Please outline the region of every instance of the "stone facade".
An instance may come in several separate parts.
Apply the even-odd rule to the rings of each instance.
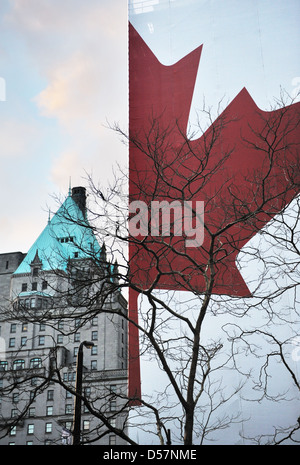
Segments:
[[[0,296],[1,300],[10,299],[10,289],[11,277],[14,272],[18,267],[24,258],[25,254],[18,252],[14,252],[12,253],[0,254]]]

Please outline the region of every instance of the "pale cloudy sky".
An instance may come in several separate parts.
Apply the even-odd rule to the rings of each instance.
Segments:
[[[127,149],[113,132],[105,127],[107,121],[111,123],[116,121],[126,130],[128,123],[128,9],[126,0],[0,0],[0,253],[18,250],[26,252],[48,221],[47,204],[54,211],[57,206],[50,194],[67,195],[70,176],[73,186],[85,184],[86,172],[93,175],[96,182],[106,183],[117,161],[124,165],[127,161]],[[202,105],[203,94],[211,106],[224,98],[230,101],[245,85],[260,108],[266,109],[274,96],[279,96],[280,85],[292,95],[300,89],[299,49],[300,35],[299,28],[300,0],[129,0],[130,20],[162,63],[171,64],[203,43],[203,48],[195,90],[192,110]]]
[[[19,250],[26,252],[46,224],[48,216],[47,207],[55,210],[57,206],[51,194],[67,195],[70,176],[72,185],[85,185],[86,172],[93,175],[96,181],[106,183],[116,162],[127,163],[127,150],[114,133],[104,125],[118,121],[125,129],[128,123],[127,93],[128,85],[127,61],[128,57],[127,33],[128,29],[127,0],[1,0],[0,5],[0,229],[0,253]]]

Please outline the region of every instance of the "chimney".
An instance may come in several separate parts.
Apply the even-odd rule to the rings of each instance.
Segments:
[[[86,218],[86,189],[83,187],[76,187],[72,188],[72,198],[77,204],[81,211],[82,211],[84,218]]]

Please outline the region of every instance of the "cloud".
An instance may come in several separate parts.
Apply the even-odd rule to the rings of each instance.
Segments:
[[[7,84],[7,102],[1,102],[3,113],[0,129],[0,180],[1,190],[0,213],[2,250],[26,250],[39,232],[47,219],[46,203],[51,202],[51,195],[56,193],[62,197],[68,193],[69,176],[73,184],[85,184],[86,173],[92,173],[96,183],[106,181],[112,172],[115,161],[126,160],[127,151],[113,132],[105,128],[106,121],[119,121],[123,128],[127,125],[127,56],[127,3],[123,0],[63,0],[10,0],[2,12],[1,22],[4,26],[6,40],[2,44],[1,66],[11,77]]]
[[[82,167],[79,155],[76,151],[67,151],[62,153],[59,157],[54,160],[50,174],[52,179],[54,183],[58,185],[61,189],[66,188],[68,179],[71,178],[72,184],[73,186],[82,183],[81,177],[82,175]]]
[[[97,110],[95,103],[97,99],[97,73],[90,58],[81,54],[77,54],[71,57],[68,61],[58,66],[51,71],[51,79],[49,84],[35,99],[43,115],[56,118],[65,126],[71,126],[76,120],[85,119],[89,117],[95,117]]]
[[[67,0],[63,2],[56,0],[12,0],[13,8],[8,19],[27,43],[31,59],[47,83],[33,99],[42,117],[53,119],[59,123],[63,136],[63,143],[55,157],[52,172],[53,179],[61,179],[56,173],[65,166],[67,154],[76,153],[76,164],[83,168],[88,161],[90,166],[99,166],[99,158],[104,157],[102,167],[107,165],[107,156],[113,144],[115,153],[110,154],[110,160],[116,159],[124,154],[124,147],[120,142],[117,148],[113,141],[117,136],[107,129],[103,131],[103,125],[107,122],[122,121],[123,128],[127,120],[127,91],[128,87],[127,60],[127,6],[124,0],[105,1],[93,0],[86,2],[79,0]]]
[[[9,159],[24,158],[25,156],[30,157],[40,138],[39,132],[34,122],[27,122],[13,118],[1,122],[0,133],[0,145],[1,149],[0,154],[0,160]]]

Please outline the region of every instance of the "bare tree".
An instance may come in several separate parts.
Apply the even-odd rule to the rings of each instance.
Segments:
[[[296,243],[299,212],[297,200],[291,205],[291,201],[299,193],[299,141],[297,137],[299,122],[299,105],[288,105],[283,94],[272,110],[266,113],[253,108],[252,123],[241,121],[244,117],[234,113],[231,105],[214,122],[209,116],[209,126],[193,144],[179,125],[163,127],[159,116],[151,119],[148,126],[137,134],[126,135],[117,125],[112,128],[127,140],[139,156],[137,163],[129,166],[129,175],[132,185],[128,200],[146,202],[148,215],[138,217],[140,234],[130,235],[127,230],[126,203],[122,219],[120,200],[111,202],[111,197],[107,194],[102,217],[111,218],[105,211],[106,206],[119,212],[118,220],[103,228],[113,231],[113,242],[125,242],[131,251],[128,262],[123,263],[125,273],[121,273],[121,284],[143,295],[149,306],[139,316],[138,328],[141,336],[141,350],[155,355],[182,409],[181,425],[184,444],[191,444],[198,425],[197,408],[208,394],[207,386],[213,386],[217,381],[211,376],[234,362],[236,352],[228,353],[224,361],[223,346],[219,339],[205,342],[205,320],[212,316],[219,316],[221,321],[235,317],[245,320],[257,309],[267,317],[267,323],[285,321],[288,313],[291,324],[298,322],[297,296],[299,252]],[[186,247],[187,236],[177,235],[175,213],[166,234],[152,235],[151,202],[158,200],[171,202],[203,200],[205,205],[204,242],[200,247],[193,249]],[[193,297],[187,312],[169,298],[160,298],[156,288],[178,289],[190,292]],[[235,264],[239,254],[240,262],[260,263],[260,269],[255,268],[250,277],[251,292],[235,271]],[[207,404],[206,411],[210,424],[216,415],[217,407],[241,390],[241,384],[237,384],[232,392],[218,398],[220,387],[214,392],[215,404]],[[293,289],[295,299],[283,310],[275,303]],[[227,426],[233,421],[233,417],[219,418],[214,423],[214,430]],[[206,420],[197,434],[202,442],[210,429]],[[290,281],[284,282],[276,279],[276,274],[289,273]],[[90,180],[92,190],[98,199],[100,189]],[[181,327],[179,332],[172,331],[174,320]],[[229,144],[228,133],[234,133],[234,141]],[[242,96],[247,103],[250,97],[245,90]],[[197,219],[197,210],[192,206],[193,215]],[[120,192],[116,186],[109,193]],[[262,249],[256,238],[263,242]],[[274,246],[278,252],[274,259]],[[252,157],[249,165],[246,157]]]
[[[114,184],[105,189],[89,177],[89,217],[101,244],[105,240],[109,266],[100,266],[100,258],[91,250],[92,273],[76,275],[76,287],[60,291],[57,312],[40,314],[41,320],[51,325],[51,318],[70,318],[64,311],[72,303],[75,315],[79,306],[85,323],[96,315],[112,312],[106,304],[115,292],[133,292],[141,297],[138,320],[130,313],[126,316],[129,326],[138,330],[140,339],[140,357],[154,361],[161,371],[162,380],[157,392],[150,395],[122,394],[124,410],[129,411],[132,424],[157,435],[161,444],[170,443],[170,429],[173,443],[202,444],[214,438],[217,432],[247,421],[239,409],[231,411],[227,408],[236,398],[258,403],[265,399],[276,403],[290,398],[287,392],[269,392],[270,372],[277,369],[269,361],[276,360],[292,384],[299,389],[299,381],[291,359],[283,350],[295,340],[296,333],[283,339],[277,334],[283,323],[296,326],[299,322],[298,294],[299,272],[299,251],[297,243],[299,211],[296,197],[299,192],[299,114],[299,105],[288,105],[281,100],[277,108],[267,113],[258,111],[245,89],[240,96],[251,108],[253,119],[246,120],[231,104],[215,121],[210,118],[210,112],[205,110],[209,123],[196,140],[178,125],[163,127],[160,116],[154,116],[138,134],[126,134],[117,124],[113,128],[140,156],[129,167],[131,191],[127,191],[128,175],[118,171]],[[252,441],[278,443],[288,440],[299,441],[299,411],[293,424],[275,427],[268,435],[258,433]],[[204,234],[198,247],[190,247],[187,241],[196,239],[190,234],[195,228],[178,233],[178,217],[174,208],[185,203],[189,208],[190,226],[196,224],[203,229]],[[83,396],[82,400],[91,414],[98,417],[108,429],[112,429],[131,443],[135,442],[130,435],[111,427],[105,412],[99,411],[91,399]],[[168,213],[168,225],[155,222],[150,214],[152,202],[174,202]],[[249,353],[261,363],[255,374],[246,364]],[[142,216],[140,207],[131,211],[128,224],[128,203],[142,202],[147,206]],[[61,380],[58,368],[51,372],[51,378],[68,390],[73,389]],[[244,388],[250,383],[259,396],[247,399]],[[240,273],[246,264],[250,270],[246,284]],[[195,206],[196,201],[204,202],[204,219]],[[224,373],[231,373],[230,384],[224,383]],[[135,219],[135,233],[129,228],[131,219]],[[286,294],[294,298],[282,306]],[[24,312],[24,319],[31,319],[30,312]],[[279,280],[281,274],[288,275],[288,280]],[[264,342],[263,350],[259,349],[262,338]],[[155,219],[161,220],[162,210]],[[277,251],[274,258],[274,243]]]

